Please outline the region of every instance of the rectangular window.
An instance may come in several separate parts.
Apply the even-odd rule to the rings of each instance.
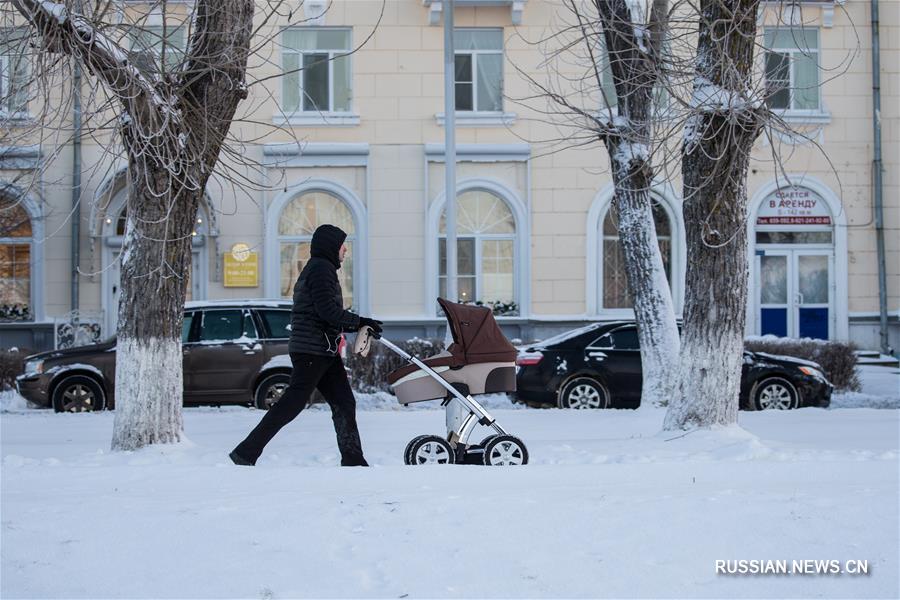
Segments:
[[[188,343],[190,340],[190,336],[194,313],[191,312],[184,315],[182,330],[182,344]]]
[[[476,274],[475,242],[474,238],[467,238],[457,237],[457,289],[459,298],[449,300],[467,302],[479,300],[476,288],[477,272]],[[439,296],[445,298],[447,293],[446,250],[446,238],[441,238],[439,242],[439,263],[440,267],[439,280]]]
[[[132,48],[132,60],[140,69],[148,71],[162,70],[164,64],[165,70],[173,70],[183,59],[186,46],[186,33],[184,27],[176,25],[146,25],[134,30]]]
[[[32,318],[30,311],[30,286],[31,248],[30,244],[0,243],[0,321],[19,320],[27,320]]]
[[[283,108],[287,113],[308,112],[349,112],[351,108],[351,70],[350,66],[351,34],[350,29],[318,28],[286,29],[283,34],[283,65],[285,75],[283,79]]]
[[[263,318],[269,331],[269,337],[276,339],[290,338],[291,310],[286,310],[268,309],[266,310],[260,310],[259,313]]]
[[[204,311],[201,323],[199,339],[206,342],[216,341],[221,342],[238,340],[242,338],[257,339],[257,333],[250,312],[238,309],[232,310],[210,310]]]
[[[603,109],[612,109],[615,114],[618,103],[610,58],[604,37],[600,36],[595,58],[601,64],[600,77],[599,106]],[[661,82],[653,89],[653,106],[658,111],[665,110],[669,103],[669,96],[665,84]],[[671,64],[671,44],[667,39],[663,45],[663,62],[661,78],[666,70]]]
[[[28,47],[24,40],[18,37],[19,30],[2,30],[0,34],[0,115],[27,115],[28,98],[27,87],[29,75],[29,56]]]
[[[503,31],[499,29],[455,29],[454,33],[456,97],[456,110],[460,112],[474,111],[479,112],[501,112],[503,92]]]
[[[819,75],[819,33],[817,29],[803,28],[779,28],[765,30],[765,67],[767,104],[771,109],[792,110],[820,110]]]

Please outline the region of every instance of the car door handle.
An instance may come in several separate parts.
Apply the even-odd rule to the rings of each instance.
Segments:
[[[606,353],[597,351],[593,351],[588,353],[589,356],[596,359],[601,360],[607,358],[607,354]]]

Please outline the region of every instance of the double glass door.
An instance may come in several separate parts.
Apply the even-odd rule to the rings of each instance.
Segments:
[[[803,337],[821,339],[829,339],[833,311],[833,250],[808,250],[796,249],[759,249],[756,259],[759,334],[764,335],[770,334],[782,337]]]

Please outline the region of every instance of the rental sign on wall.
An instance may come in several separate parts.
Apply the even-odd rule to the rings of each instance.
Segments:
[[[823,199],[813,191],[803,188],[781,188],[770,195],[764,200],[758,212],[756,225],[819,226],[831,226],[832,222],[829,208]]]

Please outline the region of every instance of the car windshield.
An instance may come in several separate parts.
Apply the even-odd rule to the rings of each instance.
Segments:
[[[539,346],[546,347],[560,344],[578,337],[584,334],[595,330],[600,327],[600,324],[592,324],[576,329],[567,331],[547,339],[535,342],[534,346]]]

